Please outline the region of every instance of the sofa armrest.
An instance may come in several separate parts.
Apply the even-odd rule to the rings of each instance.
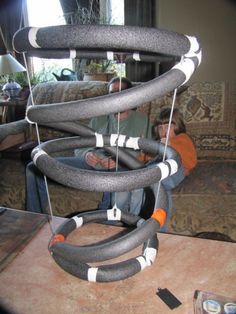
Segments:
[[[24,119],[25,120],[20,120],[5,124],[0,125],[0,143],[9,135],[13,135],[21,133],[26,131],[29,125],[27,121]]]
[[[9,123],[0,125],[0,151],[4,150],[15,145],[23,143],[25,140],[25,134],[29,126],[28,122],[25,120],[18,120],[20,121],[16,121]]]

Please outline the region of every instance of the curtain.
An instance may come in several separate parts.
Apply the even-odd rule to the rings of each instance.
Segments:
[[[155,0],[124,0],[125,14],[125,25],[153,27],[155,19]],[[156,64],[148,62],[133,62],[126,65],[126,75],[131,81],[142,82],[148,81],[152,79],[156,76]]]
[[[60,2],[64,15],[69,17],[70,18],[66,18],[66,23],[71,24],[88,24],[86,23],[92,24],[97,23],[97,15],[99,15],[100,1],[98,0],[60,0]],[[73,19],[73,13],[77,12],[80,16],[81,15],[83,14],[82,12],[84,9],[84,14],[84,18],[76,18],[76,15]],[[79,13],[78,8],[82,9],[80,12],[80,15]],[[91,17],[90,15],[89,13],[91,13]]]
[[[75,12],[77,9],[77,2],[74,0],[60,0],[60,4],[62,8],[62,10],[64,13],[64,14],[72,12]]]
[[[10,52],[14,54],[14,55],[18,60],[20,62],[23,64],[22,56],[21,55],[14,52],[13,51],[12,41],[14,33],[19,29],[24,26],[23,23],[24,23],[23,18],[22,9],[24,4],[25,5],[26,4],[26,0],[1,0],[0,5],[0,23],[1,31],[3,38],[1,38],[0,43],[0,52],[1,54],[5,54],[6,52]]]

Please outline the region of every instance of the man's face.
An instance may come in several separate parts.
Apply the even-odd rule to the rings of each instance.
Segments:
[[[157,129],[160,139],[165,138],[167,137],[168,123],[166,123],[158,125]],[[171,122],[169,137],[170,139],[174,137],[175,136],[176,136],[174,128],[174,124],[172,123]]]
[[[120,87],[120,82],[117,81],[117,82],[112,83],[109,88],[109,93],[113,93],[118,92],[121,90],[127,89],[126,88],[126,84],[122,83]]]

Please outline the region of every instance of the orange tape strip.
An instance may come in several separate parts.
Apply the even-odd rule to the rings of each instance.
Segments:
[[[55,235],[52,239],[50,243],[50,245],[54,245],[52,244],[59,242],[64,242],[65,241],[65,237],[61,234],[56,234],[58,235]]]
[[[151,217],[152,218],[157,221],[158,221],[161,227],[164,225],[166,218],[166,212],[161,208],[157,208],[154,212]]]

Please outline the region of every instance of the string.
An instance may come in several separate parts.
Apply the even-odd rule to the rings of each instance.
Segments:
[[[177,89],[176,87],[173,94],[173,96],[171,108],[170,116],[168,124],[166,139],[164,150],[162,161],[165,161],[166,156],[166,152],[169,140],[170,130],[171,125],[172,121],[173,113],[176,99]],[[158,201],[160,191],[161,179],[158,183],[157,191],[156,192],[155,202],[154,211],[157,207]]]
[[[7,49],[6,41],[3,35],[3,32],[1,26],[0,27],[0,34],[2,38],[3,43],[6,49]]]
[[[55,235],[55,229],[52,222],[53,222],[53,213],[51,204],[51,200],[49,192],[48,185],[47,177],[44,175],[43,174],[46,191],[49,208],[49,215],[46,216],[49,224],[52,235]],[[29,95],[31,102],[32,106],[35,106],[35,104],[32,89],[32,85],[31,85],[29,73],[28,66],[25,54],[25,52],[23,52],[23,57],[25,65],[27,78],[29,86],[30,96]],[[39,146],[41,143],[39,132],[38,124],[36,123],[35,122],[35,128],[36,130],[37,142]]]
[[[116,147],[116,166],[115,171],[118,172],[119,154],[119,149],[118,142],[117,140]],[[117,115],[117,133],[118,137],[116,138],[119,138],[120,132],[120,112],[118,112]],[[122,79],[121,74],[120,74],[119,78],[119,92],[121,92],[122,88]],[[117,193],[115,193],[114,200],[114,204],[113,208],[117,208]],[[120,69],[120,73],[121,73],[121,68],[123,60],[123,55],[120,55],[119,61]]]

